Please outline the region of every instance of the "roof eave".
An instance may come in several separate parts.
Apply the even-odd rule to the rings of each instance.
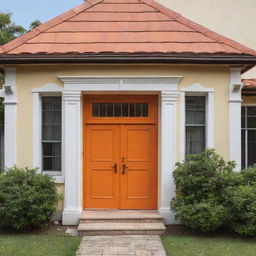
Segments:
[[[157,54],[151,53],[153,54],[80,54],[74,55],[66,54],[60,55],[34,54],[4,55],[0,55],[0,64],[29,64],[68,63],[167,63],[190,64],[229,64],[252,65],[256,65],[256,56],[244,55],[210,55],[206,54],[194,55],[183,55]]]

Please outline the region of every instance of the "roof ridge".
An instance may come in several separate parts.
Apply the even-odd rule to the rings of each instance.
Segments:
[[[194,29],[195,30],[210,38],[215,40],[220,43],[223,43],[243,53],[243,52],[252,55],[256,55],[256,50],[254,50],[229,38],[219,34],[211,30],[206,27],[199,24],[187,18],[186,18],[179,13],[172,10],[168,8],[153,0],[138,0],[145,4],[150,6],[158,10],[158,11],[171,18],[174,19],[180,23]]]
[[[0,53],[7,53],[12,50],[13,50],[29,40],[38,35],[59,24],[72,18],[85,10],[90,8],[104,1],[105,0],[86,0],[85,2],[69,10],[50,20],[40,25],[31,31],[7,43],[1,46],[0,47]]]

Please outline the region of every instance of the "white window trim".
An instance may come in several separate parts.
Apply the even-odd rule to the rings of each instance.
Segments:
[[[46,84],[46,85],[40,88],[35,88],[32,90],[33,100],[33,167],[38,169],[39,172],[45,174],[49,175],[54,177],[56,183],[64,183],[64,178],[63,163],[62,165],[62,169],[60,172],[54,171],[42,171],[42,115],[42,97],[45,96],[62,96],[62,90],[64,89],[55,84]],[[61,156],[63,160],[63,137],[63,103],[62,106],[62,154]]]
[[[65,193],[65,198],[63,216],[63,225],[77,225],[79,220],[79,216],[82,210],[82,141],[82,93],[96,93],[100,94],[115,93],[126,93],[130,94],[147,93],[159,94],[160,100],[159,105],[161,105],[159,129],[159,162],[158,207],[159,211],[164,218],[166,224],[176,223],[174,215],[170,209],[170,201],[175,195],[175,186],[172,175],[175,168],[176,156],[176,104],[178,96],[178,84],[182,78],[181,76],[171,76],[169,77],[58,77],[64,84],[63,96],[64,106],[64,130],[65,134],[64,143],[64,151]],[[70,139],[70,134],[76,134]]]
[[[186,117],[185,108],[185,96],[206,96],[206,148],[214,148],[214,88],[208,88],[196,83],[197,84],[193,84],[188,87],[184,88],[181,89],[180,96],[180,143],[179,148],[180,150],[179,155],[180,153],[179,160],[184,162],[185,158],[185,146],[186,140],[185,125],[185,115]]]

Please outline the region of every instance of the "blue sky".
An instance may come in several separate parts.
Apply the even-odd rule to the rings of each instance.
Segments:
[[[31,22],[38,19],[42,22],[45,22],[70,9],[84,2],[84,0],[0,0],[0,12],[12,12],[12,20],[18,25],[22,25],[23,27],[28,28]]]

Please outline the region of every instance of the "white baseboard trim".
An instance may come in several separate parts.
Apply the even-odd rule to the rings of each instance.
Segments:
[[[66,208],[66,210],[65,208],[62,214],[62,221],[63,225],[78,225],[79,223],[79,218],[82,211],[81,209],[70,208]]]
[[[164,224],[166,225],[177,224],[181,224],[180,221],[175,219],[175,213],[173,212],[168,208],[163,208],[159,209],[159,211],[160,215],[164,217]]]

